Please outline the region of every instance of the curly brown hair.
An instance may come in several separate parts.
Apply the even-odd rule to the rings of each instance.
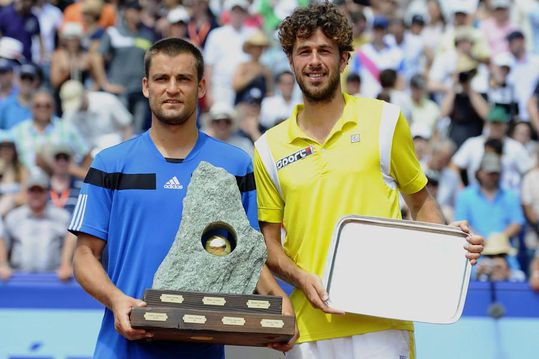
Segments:
[[[291,56],[294,44],[297,38],[306,39],[313,35],[317,28],[320,28],[327,37],[336,41],[340,52],[349,52],[354,50],[352,44],[352,28],[348,20],[338,9],[334,4],[326,2],[312,4],[307,7],[299,7],[279,25],[279,39],[282,47],[287,56]]]

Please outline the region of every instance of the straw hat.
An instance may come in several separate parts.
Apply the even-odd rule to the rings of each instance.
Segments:
[[[504,254],[509,255],[516,255],[516,250],[510,244],[508,238],[502,233],[494,233],[485,241],[485,245],[484,249],[482,253],[484,255],[500,255]]]
[[[243,50],[244,52],[248,52],[251,46],[260,46],[266,48],[269,46],[269,41],[266,35],[261,30],[257,30],[249,37],[244,41],[243,46]]]

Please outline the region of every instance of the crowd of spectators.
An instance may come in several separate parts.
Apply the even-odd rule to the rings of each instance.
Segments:
[[[143,55],[156,39],[173,36],[188,39],[203,50],[208,93],[199,103],[199,124],[203,131],[221,140],[236,145],[252,155],[253,144],[264,131],[286,119],[301,98],[286,56],[278,45],[277,25],[297,6],[307,5],[309,0],[87,0],[71,1],[49,0],[1,0],[0,9],[0,279],[8,280],[13,271],[56,271],[62,280],[71,277],[70,260],[75,240],[65,229],[86,172],[95,153],[145,131],[150,125],[149,107],[140,89],[144,71]],[[473,230],[487,239],[484,257],[474,273],[474,279],[527,281],[539,291],[539,146],[536,138],[539,130],[539,0],[333,0],[348,17],[353,30],[354,50],[340,80],[345,91],[355,96],[372,97],[398,104],[409,122],[417,154],[429,180],[429,189],[436,197],[448,221],[468,220]]]

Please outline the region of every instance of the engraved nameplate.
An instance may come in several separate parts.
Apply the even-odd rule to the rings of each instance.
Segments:
[[[161,302],[168,303],[176,303],[181,304],[184,300],[183,296],[182,295],[166,294],[161,294],[160,298]]]
[[[225,298],[221,297],[203,297],[202,302],[206,305],[223,306],[227,303],[226,302]]]
[[[265,300],[248,300],[247,302],[247,306],[248,308],[267,309],[270,307],[270,302]]]
[[[185,323],[206,324],[206,317],[202,315],[193,315],[185,314],[182,319]]]
[[[166,313],[158,313],[152,312],[148,312],[144,314],[144,319],[148,321],[165,321],[169,318],[168,317]]]
[[[222,319],[222,323],[226,325],[244,326],[245,324],[245,319],[241,317],[223,317]]]
[[[263,319],[262,319],[260,323],[262,327],[273,328],[283,328],[284,326],[284,321],[282,320]]]

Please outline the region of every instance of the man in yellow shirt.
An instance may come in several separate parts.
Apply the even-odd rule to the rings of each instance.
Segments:
[[[289,358],[330,359],[345,354],[352,358],[414,358],[413,324],[409,322],[342,313],[327,305],[328,296],[320,280],[333,228],[341,216],[352,214],[400,218],[398,192],[402,193],[414,219],[443,224],[443,215],[425,187],[427,181],[415,156],[409,128],[398,107],[378,100],[356,98],[342,93],[339,77],[350,57],[352,34],[348,22],[333,4],[321,3],[298,9],[280,25],[279,38],[304,96],[304,105],[297,106],[289,119],[271,129],[257,141],[254,159],[261,227],[268,247],[268,266],[279,276],[296,287],[292,297],[300,332],[299,343],[288,354]],[[470,234],[467,256],[474,264],[482,250],[483,238]],[[282,226],[286,233],[281,243]],[[468,231],[464,223],[460,227]]]

